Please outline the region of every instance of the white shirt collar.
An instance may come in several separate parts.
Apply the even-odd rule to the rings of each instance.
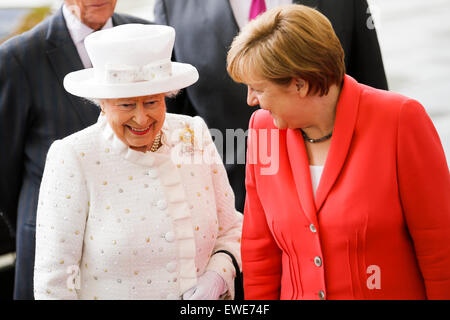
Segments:
[[[75,44],[83,42],[86,37],[90,34],[95,31],[81,22],[67,7],[64,3],[63,8],[63,15],[65,19],[66,23],[68,29],[72,39]],[[102,28],[102,30],[113,27],[111,16]]]

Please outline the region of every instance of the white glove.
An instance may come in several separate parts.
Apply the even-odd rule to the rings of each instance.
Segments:
[[[183,300],[218,300],[221,295],[225,293],[228,289],[226,284],[223,278],[217,273],[213,271],[208,271],[199,277],[197,285],[187,291],[183,295]]]

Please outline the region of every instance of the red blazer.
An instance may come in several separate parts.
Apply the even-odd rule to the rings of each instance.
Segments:
[[[327,159],[315,199],[313,195],[308,160],[302,136],[299,130],[279,130],[274,127],[270,114],[263,110],[256,111],[251,118],[248,151],[246,181],[247,194],[243,224],[242,255],[245,298],[253,299],[450,299],[450,174],[438,134],[423,107],[417,102],[398,94],[379,90],[358,83],[352,78],[346,75],[337,108],[335,126]],[[266,159],[255,155],[275,147],[278,142],[279,152],[273,152],[272,162],[268,164]],[[278,170],[268,174],[276,165],[275,160],[279,153]],[[277,132],[280,137],[271,142],[270,135]],[[262,146],[264,140],[268,141],[268,147]]]

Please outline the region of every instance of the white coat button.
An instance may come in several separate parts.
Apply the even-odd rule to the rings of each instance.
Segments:
[[[170,262],[166,265],[166,269],[167,271],[172,273],[172,272],[176,271],[177,266],[176,262]]]
[[[165,200],[159,200],[157,203],[157,207],[161,210],[165,210],[167,207],[167,201]]]
[[[318,257],[318,256],[314,258],[314,262],[317,267],[320,267],[322,265],[322,261],[320,257]]]
[[[310,224],[310,228],[311,232],[316,233],[317,231],[316,226],[315,228],[314,224]]]
[[[147,175],[154,179],[158,177],[159,175],[158,171],[156,169],[152,169],[150,170],[149,170],[147,174],[149,174]]]
[[[174,232],[170,231],[166,233],[165,236],[165,240],[168,242],[173,242],[175,240],[175,236]]]
[[[325,298],[325,294],[323,290],[320,290],[318,294],[320,300],[324,300]]]

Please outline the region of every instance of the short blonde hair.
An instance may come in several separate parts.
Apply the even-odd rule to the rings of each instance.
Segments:
[[[309,83],[309,93],[323,95],[327,94],[331,85],[340,85],[344,79],[345,71],[344,52],[329,20],[318,11],[303,5],[296,4],[277,7],[266,12],[248,24],[233,41],[227,57],[227,71],[236,82],[246,83],[254,77],[260,77],[285,86],[294,78],[301,78]]]

